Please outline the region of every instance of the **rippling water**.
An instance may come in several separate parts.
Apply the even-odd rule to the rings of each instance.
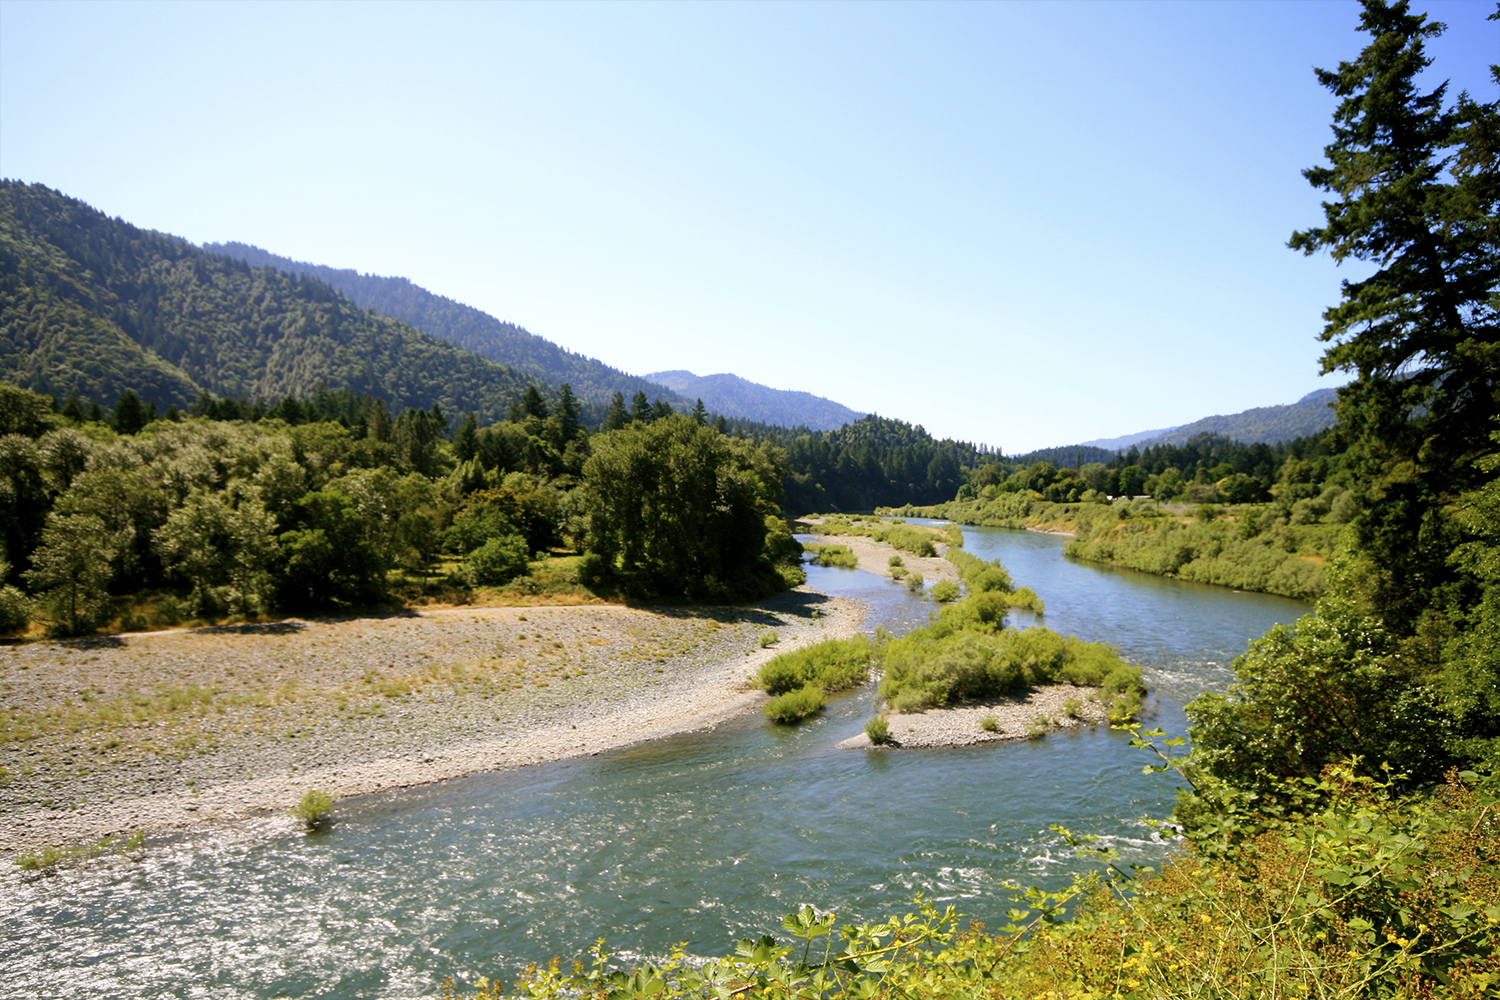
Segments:
[[[777,932],[782,915],[808,902],[848,919],[874,919],[904,910],[917,892],[998,925],[1008,905],[1007,881],[1057,886],[1078,866],[1048,827],[1054,823],[1101,836],[1122,850],[1125,861],[1154,862],[1164,850],[1136,820],[1170,810],[1172,782],[1139,773],[1144,759],[1109,730],[1060,733],[1039,741],[917,752],[851,752],[832,749],[870,718],[874,695],[869,688],[835,701],[825,715],[799,727],[775,727],[757,716],[627,750],[340,803],[335,827],[314,837],[248,828],[229,835],[154,839],[142,862],[111,860],[46,876],[0,881],[0,996],[431,996],[444,976],[509,975],[525,961],[578,955],[602,935],[611,949],[637,956],[659,955],[679,941],[698,954],[722,953],[738,937]],[[985,558],[1001,558],[1016,579],[1043,594],[1048,627],[1112,643],[1147,670],[1161,725],[1180,731],[1182,701],[1229,678],[1228,664],[1250,638],[1307,610],[1296,602],[1068,562],[1056,537],[966,528],[966,549]],[[898,633],[923,621],[932,607],[867,574],[810,567],[813,586],[872,602],[877,621]]]

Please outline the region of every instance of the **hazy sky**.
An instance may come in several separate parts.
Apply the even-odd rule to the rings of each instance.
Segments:
[[[1320,310],[1336,300],[1340,270],[1284,248],[1291,231],[1320,222],[1319,197],[1299,171],[1321,161],[1334,101],[1311,74],[1360,50],[1356,3],[288,3],[28,3],[0,2],[0,176],[45,184],[138,225],[201,242],[239,240],[297,259],[405,278],[632,373],[681,368],[800,389],[1014,453],[1285,402],[1344,379],[1318,377]],[[1415,3],[1450,27],[1432,48],[1432,80],[1494,100],[1487,64],[1500,59],[1492,2]]]

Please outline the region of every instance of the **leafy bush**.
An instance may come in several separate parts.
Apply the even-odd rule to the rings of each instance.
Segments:
[[[848,639],[831,639],[778,656],[762,666],[759,672],[760,685],[770,694],[779,695],[812,684],[830,692],[848,689],[866,681],[873,652],[869,641],[864,635]]]
[[[885,530],[877,532],[874,537],[878,540],[913,555],[920,557],[932,557],[937,555],[930,529],[904,524],[897,524]]]
[[[501,586],[526,573],[529,562],[526,540],[518,534],[511,534],[491,538],[469,554],[468,560],[473,583],[484,586]]]
[[[982,730],[993,733],[998,731],[999,727],[998,719],[995,715],[991,714],[985,716],[980,719],[979,724]]]
[[[948,580],[940,580],[931,587],[930,596],[940,603],[948,603],[957,599],[961,593],[960,586]]]
[[[791,723],[821,711],[826,703],[826,695],[821,686],[815,683],[810,683],[803,687],[792,690],[771,699],[763,708],[764,713],[773,720],[784,723]]]
[[[905,579],[905,585],[910,592],[915,593],[919,593],[924,589],[925,583],[924,577],[920,574],[913,573]]]
[[[890,741],[889,724],[883,716],[876,716],[867,722],[864,731],[872,743],[876,745],[884,745]]]
[[[307,791],[299,802],[291,811],[293,815],[301,819],[310,830],[325,824],[337,797],[326,790],[313,788]]]
[[[768,630],[761,634],[758,641],[761,648],[768,648],[780,640],[776,630]]]
[[[1012,693],[1029,686],[1060,683],[1101,687],[1103,695],[1116,699],[1123,717],[1134,716],[1144,693],[1139,668],[1123,663],[1109,646],[1060,635],[1045,628],[986,630],[959,629],[955,626],[968,620],[964,613],[973,596],[955,607],[952,617],[940,616],[936,623],[885,645],[880,656],[885,674],[879,693],[901,712]]]
[[[814,557],[813,561],[822,566],[852,569],[857,568],[858,560],[857,556],[846,546],[835,544],[817,545],[811,544],[803,547],[808,551],[812,553]]]
[[[24,630],[30,623],[33,610],[31,601],[15,587],[5,586],[0,588],[0,634],[10,634]]]

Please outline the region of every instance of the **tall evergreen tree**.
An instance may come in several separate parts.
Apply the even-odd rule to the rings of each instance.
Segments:
[[[560,449],[564,448],[567,443],[575,439],[582,425],[580,417],[581,408],[570,384],[565,382],[560,386],[557,394],[555,410],[559,440],[554,445]]]
[[[467,462],[474,458],[478,452],[477,421],[474,413],[470,410],[461,422],[455,434],[454,443],[454,455],[458,462]]]
[[[630,411],[631,420],[646,423],[652,422],[652,412],[651,405],[644,391],[639,390],[633,395]]]
[[[1316,73],[1320,82],[1341,99],[1333,121],[1334,140],[1325,149],[1329,163],[1303,171],[1310,184],[1337,197],[1324,203],[1325,225],[1296,232],[1288,245],[1307,254],[1327,249],[1338,262],[1350,258],[1377,263],[1376,273],[1360,281],[1343,281],[1341,302],[1325,311],[1323,372],[1350,371],[1357,377],[1339,393],[1339,420],[1356,437],[1368,485],[1360,527],[1362,545],[1369,553],[1378,604],[1397,628],[1409,627],[1444,578],[1452,541],[1442,523],[1441,506],[1477,482],[1475,459],[1492,448],[1488,435],[1500,408],[1500,301],[1494,297],[1500,282],[1500,116],[1496,103],[1477,104],[1465,93],[1448,106],[1445,83],[1423,93],[1416,77],[1432,63],[1423,46],[1445,27],[1409,10],[1407,1],[1365,0],[1360,26],[1372,39],[1356,59]]]
[[[116,431],[122,434],[136,434],[147,424],[147,412],[135,390],[127,389],[118,397],[113,414],[113,423]]]
[[[622,393],[616,391],[610,399],[602,428],[605,432],[619,429],[627,425],[629,418],[626,410]]]

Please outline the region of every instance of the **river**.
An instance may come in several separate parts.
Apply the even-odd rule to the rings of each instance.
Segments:
[[[998,927],[1010,902],[1009,882],[1060,887],[1081,864],[1050,829],[1057,823],[1117,847],[1126,863],[1157,864],[1167,849],[1139,820],[1169,812],[1175,787],[1170,777],[1140,773],[1147,758],[1108,728],[1057,733],[1043,739],[947,750],[839,752],[833,745],[860,731],[873,710],[872,688],[835,700],[823,717],[785,728],[753,715],[698,732],[598,756],[496,773],[340,803],[337,824],[320,835],[180,835],[152,839],[142,861],[106,860],[43,877],[0,881],[0,997],[138,996],[142,997],[431,996],[443,977],[510,976],[525,961],[576,957],[600,937],[629,960],[659,956],[680,941],[694,954],[722,954],[738,938],[778,932],[781,917],[806,902],[850,920],[878,919],[906,910],[917,893]],[[1143,670],[1152,691],[1150,724],[1181,733],[1185,700],[1228,683],[1230,663],[1252,637],[1308,611],[1302,603],[1066,560],[1059,537],[967,527],[965,549],[1005,564],[1016,581],[1042,594],[1049,628],[1111,643]],[[870,602],[876,622],[898,634],[923,623],[932,605],[871,574],[810,566],[810,585]]]

